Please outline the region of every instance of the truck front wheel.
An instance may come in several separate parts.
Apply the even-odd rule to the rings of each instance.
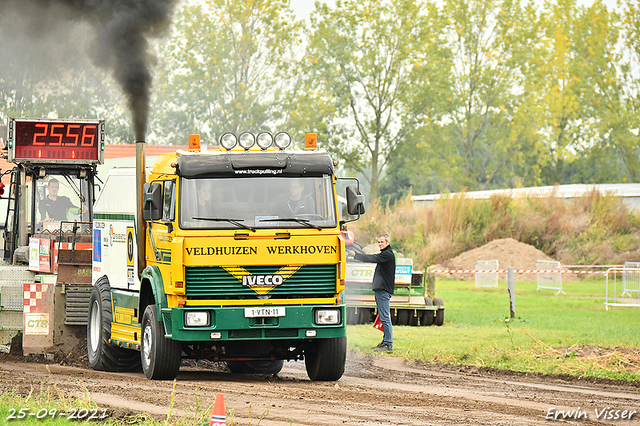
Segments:
[[[123,348],[109,344],[112,318],[110,285],[107,277],[101,277],[96,282],[92,290],[90,298],[89,315],[87,323],[87,350],[89,363],[92,368],[96,370],[113,372],[118,371],[140,371],[140,358],[136,351]]]
[[[141,351],[140,355],[143,372],[148,379],[161,380],[173,380],[177,375],[179,370],[181,359],[181,346],[179,342],[165,338],[164,325],[162,321],[158,321],[156,305],[152,304],[147,306],[144,312],[142,320],[142,328]]]
[[[309,378],[314,381],[332,381],[340,379],[344,372],[346,360],[346,352],[347,346],[346,341],[346,337],[322,339],[313,341],[311,347],[305,351],[305,365]]]

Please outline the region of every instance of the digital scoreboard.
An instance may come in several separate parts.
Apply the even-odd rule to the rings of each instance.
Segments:
[[[104,120],[76,120],[54,119],[26,119],[10,118],[7,135],[8,161],[18,163],[23,162],[46,163],[90,163],[103,164],[104,160],[105,127]]]

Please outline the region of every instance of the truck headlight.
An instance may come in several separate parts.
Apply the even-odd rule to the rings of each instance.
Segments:
[[[317,309],[315,312],[315,323],[318,325],[335,325],[340,324],[341,320],[340,309]]]
[[[205,327],[210,325],[210,319],[209,312],[203,311],[187,311],[185,314],[185,326],[192,327]]]

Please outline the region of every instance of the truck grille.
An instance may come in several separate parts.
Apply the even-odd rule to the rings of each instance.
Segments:
[[[185,292],[188,297],[196,299],[258,299],[259,294],[250,288],[243,285],[241,281],[222,268],[214,266],[210,267],[185,267]],[[336,292],[336,265],[306,265],[301,267],[291,276],[267,293],[272,298],[314,298],[333,297]],[[253,275],[271,275],[280,269],[280,266],[251,266],[243,268]]]

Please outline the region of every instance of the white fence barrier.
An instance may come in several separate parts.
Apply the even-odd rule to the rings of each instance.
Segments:
[[[611,268],[607,270],[606,281],[605,308],[608,310],[613,307],[640,307],[640,291],[633,290],[634,274],[640,275],[640,268],[628,268],[626,262],[624,268]],[[619,274],[622,278],[617,278]],[[632,264],[635,262],[627,262]]]
[[[537,269],[544,272],[537,272],[537,290],[544,289],[548,289],[557,290],[556,296],[561,293],[565,294],[562,287],[562,275],[560,262],[556,261],[551,261],[537,260]]]
[[[622,297],[626,294],[630,297],[632,297],[632,293],[636,293],[640,297],[640,262],[625,262],[624,266],[624,270],[622,274],[622,280],[623,288]]]
[[[481,271],[492,271],[490,272],[475,272],[475,287],[498,287],[498,276],[499,264],[498,260],[490,260],[486,261],[476,261],[476,270]]]

